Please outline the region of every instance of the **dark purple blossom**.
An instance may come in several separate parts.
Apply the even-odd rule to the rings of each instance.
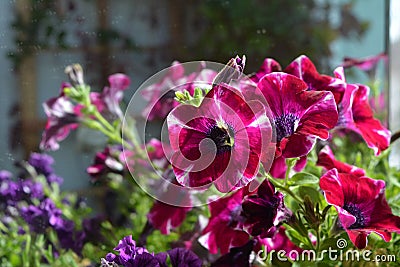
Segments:
[[[172,267],[200,267],[202,266],[202,262],[200,258],[194,253],[190,250],[188,250],[184,248],[175,248],[167,251]]]
[[[229,253],[226,254],[217,259],[214,263],[211,264],[211,267],[251,267],[250,260],[250,255],[257,241],[253,240],[250,240],[244,245],[240,247],[234,247],[230,249]]]
[[[44,233],[48,227],[56,227],[63,224],[63,221],[61,217],[61,210],[56,207],[52,200],[46,198],[38,206],[30,205],[27,207],[21,207],[21,216],[28,224],[30,228],[33,232],[40,233]]]
[[[283,222],[287,220],[291,215],[291,211],[286,208],[284,204],[284,197],[282,193],[275,191],[275,188],[272,183],[265,179],[264,182],[257,188],[256,192],[247,195],[243,198],[242,205],[242,211],[241,215],[245,218],[243,225],[244,229],[252,236],[260,236],[261,238],[268,237],[272,237]]]
[[[50,155],[38,153],[31,153],[28,163],[35,168],[36,172],[45,176],[48,183],[49,184],[55,183],[59,185],[61,185],[63,181],[63,178],[55,174],[52,165],[54,164],[54,160]]]

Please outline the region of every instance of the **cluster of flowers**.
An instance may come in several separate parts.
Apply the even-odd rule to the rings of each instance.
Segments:
[[[11,173],[4,171],[0,171],[0,179],[1,185],[0,189],[1,221],[7,227],[13,224],[13,222],[17,223],[19,228],[19,234],[23,235],[27,232],[46,235],[51,231],[55,232],[58,238],[58,244],[52,244],[50,239],[46,238],[47,246],[51,246],[54,254],[58,254],[57,248],[71,250],[80,255],[84,244],[88,242],[102,241],[98,231],[101,221],[96,218],[86,218],[78,228],[72,220],[67,218],[51,197],[54,194],[58,194],[60,185],[64,180],[55,174],[52,167],[54,160],[48,155],[36,153],[32,153],[27,163],[20,163],[24,170],[17,180],[12,179]],[[68,198],[64,198],[61,205],[72,205]]]
[[[97,153],[94,164],[87,169],[95,182],[108,173],[126,174],[129,167],[143,165],[150,170],[155,166],[173,183],[183,187],[207,189],[212,183],[220,192],[228,194],[221,198],[211,198],[208,206],[210,217],[205,225],[200,227],[200,231],[184,242],[186,249],[174,249],[158,254],[150,253],[143,247],[137,247],[131,236],[123,238],[115,249],[119,254],[109,253],[102,261],[102,266],[166,266],[167,257],[173,266],[201,266],[201,260],[187,249],[195,249],[196,240],[213,254],[222,254],[211,266],[250,266],[250,253],[259,251],[263,246],[269,249],[302,250],[286,235],[286,228],[296,223],[295,213],[288,207],[285,192],[300,204],[304,204],[287,186],[294,172],[301,172],[306,166],[311,153],[318,143],[325,145],[318,153],[318,165],[324,168],[318,184],[325,197],[326,203],[336,208],[341,230],[347,232],[349,238],[358,249],[366,248],[369,233],[375,232],[387,242],[391,240],[391,232],[400,233],[400,217],[394,215],[385,198],[385,182],[367,177],[365,170],[337,160],[328,144],[336,136],[350,131],[359,135],[376,156],[389,147],[391,134],[375,117],[369,103],[369,87],[362,84],[347,83],[343,67],[338,67],[331,76],[318,73],[312,61],[305,56],[301,56],[284,68],[274,59],[266,58],[259,71],[243,79],[242,73],[245,65],[245,58],[234,57],[221,72],[217,73],[201,65],[197,72],[186,74],[182,65],[175,61],[162,81],[149,87],[143,93],[143,97],[150,102],[142,115],[148,120],[167,119],[172,158],[166,158],[165,145],[155,138],[136,150],[129,151],[121,146],[121,128],[122,112],[119,106],[123,92],[130,84],[129,78],[122,74],[116,74],[109,77],[110,87],[105,88],[102,93],[92,93],[84,83],[81,70],[75,66],[68,71],[72,83],[62,87],[61,95],[45,103],[45,109],[49,119],[41,143],[42,148],[58,149],[58,142],[67,136],[69,131],[81,124],[100,131],[109,137],[110,143],[102,152]],[[163,234],[168,234],[183,223],[188,212],[193,211],[192,207],[177,207],[156,200],[147,217],[151,230],[158,229]],[[307,237],[312,245],[322,241],[314,228]],[[200,158],[204,155],[211,160],[206,167]],[[203,148],[201,143],[212,140],[211,146]],[[148,157],[154,165],[150,166],[143,160]],[[196,84],[200,79],[203,83],[203,89]],[[189,100],[201,98],[192,105]],[[146,156],[141,150],[148,150]]]

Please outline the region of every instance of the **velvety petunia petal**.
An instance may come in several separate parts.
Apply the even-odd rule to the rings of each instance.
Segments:
[[[250,79],[256,83],[258,83],[261,78],[267,74],[274,72],[278,72],[282,70],[282,69],[279,63],[275,60],[271,58],[265,58],[259,70],[255,73],[250,76]]]
[[[329,91],[333,93],[336,103],[340,102],[343,96],[345,89],[345,85],[343,81],[334,77],[319,74],[315,66],[311,60],[306,56],[302,55],[296,59],[284,69],[284,72],[294,75],[304,81],[308,85],[308,89],[314,91]]]

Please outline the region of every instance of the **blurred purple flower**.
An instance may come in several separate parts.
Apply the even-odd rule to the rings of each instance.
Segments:
[[[22,207],[20,211],[21,212],[21,216],[28,224],[30,228],[33,232],[40,233],[44,233],[48,227],[52,226],[55,227],[63,223],[61,216],[61,210],[56,207],[52,200],[46,198],[38,206],[30,205],[27,207]]]
[[[31,153],[29,160],[28,158],[28,163],[35,168],[35,169],[38,174],[42,174],[45,176],[48,183],[50,185],[53,183],[60,185],[63,183],[63,178],[55,174],[52,166],[54,162],[54,160],[50,155],[38,153]]]

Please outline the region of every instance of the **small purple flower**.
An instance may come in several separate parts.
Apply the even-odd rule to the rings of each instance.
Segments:
[[[21,216],[28,224],[30,228],[33,232],[40,233],[44,233],[47,228],[51,226],[56,226],[62,223],[61,212],[50,199],[47,198],[39,204],[39,206],[30,205],[27,207],[21,207]]]
[[[4,170],[0,170],[0,181],[1,183],[10,181],[11,180],[12,176],[11,172]]]
[[[63,181],[63,178],[55,174],[52,166],[54,162],[54,160],[50,155],[38,153],[31,153],[28,163],[35,168],[35,169],[38,174],[43,174],[46,178],[47,181],[49,185],[53,183],[55,183],[59,185],[61,185]]]

